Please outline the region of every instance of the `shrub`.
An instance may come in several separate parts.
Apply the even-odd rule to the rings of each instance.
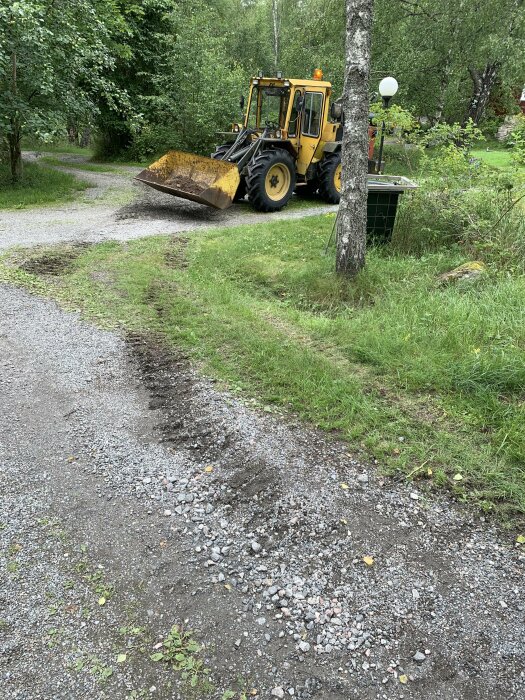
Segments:
[[[523,181],[517,173],[496,172],[479,162],[469,158],[468,146],[458,141],[459,145],[444,138],[434,156],[424,155],[421,168],[429,175],[420,181],[419,189],[402,197],[392,245],[406,252],[420,253],[426,250],[454,245],[461,246],[469,256],[479,258],[498,267],[525,272],[525,222],[521,205],[525,200],[525,189]]]
[[[518,165],[525,165],[525,116],[521,115],[517,119],[517,123],[509,138],[508,143],[512,148],[512,160]]]

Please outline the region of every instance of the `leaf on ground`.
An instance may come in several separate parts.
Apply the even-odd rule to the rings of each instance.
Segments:
[[[212,473],[213,471],[213,466],[206,466],[204,470],[206,474],[207,473]]]
[[[98,603],[101,606],[105,605],[106,601],[106,598],[103,596],[99,598]]]
[[[164,654],[162,652],[158,652],[153,654],[149,657],[154,661],[157,662],[163,659],[164,658]]]
[[[460,473],[456,473],[453,478],[455,482],[456,481],[460,481],[463,480],[463,475]]]
[[[516,539],[516,543],[521,544],[525,544],[525,535],[518,535]]]
[[[370,556],[364,556],[363,558],[363,562],[368,566],[372,566],[374,563],[374,558]]]
[[[122,663],[126,661],[127,657],[127,655],[123,653],[122,653],[117,656],[117,663]]]
[[[224,585],[224,588],[229,591],[233,590],[232,589],[232,588],[231,584],[228,584],[228,583]]]
[[[349,489],[349,485],[348,484],[343,482],[344,483],[340,483],[340,487],[345,490]]]
[[[408,679],[407,675],[403,674],[399,676],[399,682],[402,684],[406,684],[408,683]]]

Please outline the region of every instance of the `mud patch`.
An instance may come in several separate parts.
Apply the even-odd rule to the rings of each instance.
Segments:
[[[166,252],[164,258],[165,265],[169,268],[174,269],[184,269],[188,267],[188,262],[186,256],[186,250],[189,240],[187,237],[178,237],[178,236],[171,239],[169,248]]]
[[[158,412],[157,428],[160,442],[171,444],[179,450],[186,450],[196,461],[207,463],[219,461],[223,467],[227,467],[229,475],[227,480],[230,490],[225,490],[223,501],[234,505],[257,497],[259,504],[274,500],[280,491],[280,480],[273,467],[262,461],[256,463],[247,458],[242,437],[228,420],[228,413],[224,413],[224,419],[220,418],[215,403],[224,399],[213,393],[209,386],[209,381],[198,377],[184,354],[168,348],[161,336],[154,339],[135,334],[126,337],[132,361],[138,363],[140,378],[149,393],[149,408]]]
[[[89,244],[84,243],[65,248],[58,250],[48,250],[39,252],[24,260],[18,263],[18,267],[28,273],[40,276],[61,276],[69,273],[72,269],[74,261],[88,248]]]

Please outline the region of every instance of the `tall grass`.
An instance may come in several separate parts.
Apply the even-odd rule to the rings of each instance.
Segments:
[[[62,172],[33,163],[24,163],[23,178],[13,185],[8,165],[0,163],[0,209],[9,209],[36,206],[57,202],[69,201],[91,185],[87,182],[80,180],[71,174]]]

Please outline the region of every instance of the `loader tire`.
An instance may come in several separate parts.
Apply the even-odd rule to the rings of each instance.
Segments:
[[[246,183],[245,178],[241,176],[239,185],[233,199],[234,203],[245,198],[246,194]],[[209,156],[214,159],[218,159],[222,160],[224,156],[230,148],[232,144],[224,144],[216,147],[214,152]]]
[[[271,149],[259,153],[248,167],[248,172],[246,180],[249,201],[256,210],[266,212],[277,211],[281,209],[287,204],[293,193],[296,182],[295,164],[290,154],[282,149]]]
[[[332,204],[339,204],[341,193],[341,158],[340,154],[327,153],[319,165],[318,175],[319,183],[319,195],[325,201]]]

